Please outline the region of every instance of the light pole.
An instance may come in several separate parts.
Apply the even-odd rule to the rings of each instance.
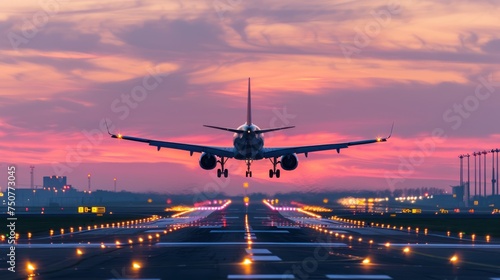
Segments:
[[[487,184],[486,179],[487,181],[486,173],[487,175],[486,168],[487,170],[486,165],[486,157],[487,151],[484,151],[482,152],[484,156],[484,194],[485,198],[487,196],[486,193]]]
[[[495,150],[493,149],[491,150],[492,156],[492,182],[492,196],[495,195],[495,185],[496,181],[495,174]]]
[[[476,159],[477,153],[475,152],[473,153],[474,159],[474,195],[477,196],[477,175],[476,177],[477,173],[477,164]]]
[[[468,206],[470,199],[470,154],[466,154],[465,157],[467,157],[467,198],[466,205],[468,208],[469,204]]]
[[[92,191],[91,190],[91,175],[89,172],[88,177],[88,192]]]
[[[478,162],[478,185],[479,195],[481,198],[481,152],[478,152],[478,157],[479,155]]]
[[[34,168],[35,168],[32,164],[30,167],[30,187],[33,191],[34,187]]]
[[[463,188],[463,157],[464,157],[463,155],[459,155],[460,163],[460,187]]]
[[[116,194],[116,190],[117,180],[118,179],[114,178],[114,191]]]
[[[499,194],[499,178],[500,180],[499,173],[499,155],[500,149],[496,148],[498,149],[495,150],[497,154],[497,171],[496,176],[497,180],[496,184],[497,188],[496,193]]]

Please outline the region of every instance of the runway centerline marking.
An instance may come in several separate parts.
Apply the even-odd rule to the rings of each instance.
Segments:
[[[228,275],[227,279],[295,279],[294,275],[292,274],[248,274],[244,275]]]
[[[382,279],[391,279],[393,278],[387,275],[358,275],[338,274],[327,274],[329,275],[324,275],[329,279],[371,279],[375,280]]]
[[[245,249],[245,251],[249,254],[271,254],[271,252],[267,249]]]
[[[252,255],[249,257],[253,260],[251,261],[281,261],[282,259],[277,256],[273,255]]]
[[[289,231],[287,230],[250,230],[251,233],[289,233]],[[247,231],[245,230],[211,230],[210,233],[247,233]]]

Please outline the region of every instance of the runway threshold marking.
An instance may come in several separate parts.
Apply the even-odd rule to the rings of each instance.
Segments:
[[[391,279],[393,278],[387,275],[358,275],[338,274],[327,274],[329,275],[324,275],[329,279],[371,279],[375,280],[382,279]]]
[[[228,275],[227,279],[295,279],[294,275],[292,274],[247,274],[243,275]]]

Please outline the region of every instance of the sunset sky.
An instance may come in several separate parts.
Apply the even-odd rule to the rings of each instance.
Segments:
[[[292,190],[387,189],[411,187],[436,187],[447,189],[459,181],[459,154],[500,147],[500,7],[496,1],[250,1],[233,0],[181,1],[105,1],[19,0],[0,3],[0,157],[0,186],[5,190],[8,165],[16,165],[19,187],[30,187],[29,166],[35,165],[35,184],[40,185],[44,175],[65,175],[73,186],[82,190],[87,188],[87,174],[92,173],[92,187],[111,190],[116,176],[119,190],[191,193],[212,190],[234,194],[243,192],[242,183],[248,181],[252,190],[272,193]],[[266,147],[332,143],[386,136],[395,121],[394,135],[388,142],[345,149],[339,154],[333,151],[299,155],[299,166],[294,172],[283,172],[280,179],[268,179],[271,163],[266,159],[252,164],[253,178],[245,178],[245,162],[229,160],[229,179],[216,179],[215,170],[205,171],[198,166],[199,153],[190,157],[188,152],[164,149],[159,152],[145,144],[110,139],[102,123],[108,118],[114,133],[179,142],[224,146],[232,146],[232,134],[201,127],[205,124],[236,128],[246,121],[246,79],[252,77],[253,122],[262,128],[296,125],[295,129],[266,134]],[[491,181],[491,158],[488,154],[488,177]]]

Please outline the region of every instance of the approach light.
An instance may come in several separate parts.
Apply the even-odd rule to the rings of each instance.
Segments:
[[[35,267],[32,263],[28,263],[27,265],[27,269],[32,272],[33,271],[35,270]]]
[[[141,264],[137,262],[133,262],[132,267],[134,270],[138,270],[138,269],[142,268]]]

